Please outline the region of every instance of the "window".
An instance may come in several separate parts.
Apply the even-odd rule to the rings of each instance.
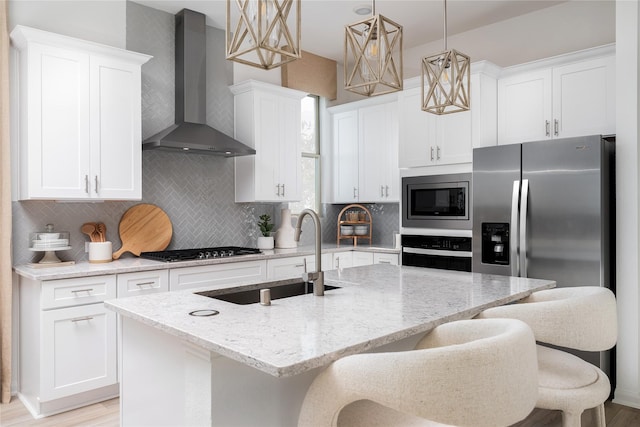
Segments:
[[[319,212],[320,204],[320,154],[319,121],[319,97],[314,95],[310,95],[302,100],[301,121],[302,137],[301,141],[302,147],[301,146],[302,157],[301,161],[302,169],[302,196],[301,201],[289,204],[292,213],[296,214],[300,212],[305,208],[309,208]]]

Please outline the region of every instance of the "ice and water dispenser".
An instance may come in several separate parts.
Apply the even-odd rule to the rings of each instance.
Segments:
[[[482,263],[486,264],[509,265],[509,256],[510,252],[509,241],[509,223],[482,223]]]

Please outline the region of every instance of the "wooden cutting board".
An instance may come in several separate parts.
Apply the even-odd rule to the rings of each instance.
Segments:
[[[121,248],[113,253],[113,259],[118,259],[123,253],[128,251],[137,256],[142,252],[153,251],[160,251],[166,249],[170,242],[172,237],[172,224],[167,214],[160,208],[151,204],[138,204],[128,209],[123,215],[119,224],[119,233],[122,244]]]

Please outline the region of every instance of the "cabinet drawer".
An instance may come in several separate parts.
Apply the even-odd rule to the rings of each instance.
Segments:
[[[399,255],[397,254],[385,253],[374,253],[374,264],[383,264],[398,265],[399,263]]]
[[[118,298],[148,294],[160,292],[165,292],[169,290],[169,269],[159,270],[120,274],[117,275],[117,294]]]
[[[220,289],[238,284],[248,284],[261,282],[267,280],[266,269],[266,261],[263,260],[259,261],[235,262],[222,264],[192,267],[170,269],[170,273],[169,286],[171,291],[197,288]]]
[[[42,297],[41,304],[43,309],[49,309],[89,304],[99,302],[116,297],[116,275],[109,275],[107,276],[99,276],[46,281],[42,282]]]

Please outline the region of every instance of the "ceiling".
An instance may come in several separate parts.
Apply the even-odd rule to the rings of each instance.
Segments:
[[[344,27],[372,15],[358,15],[353,11],[359,6],[371,6],[371,1],[353,0],[301,0],[301,46],[303,50],[336,60],[339,64],[343,62]],[[377,0],[375,4],[376,12],[403,26],[403,41],[405,49],[443,39],[443,0]],[[448,34],[452,35],[532,12],[562,3],[567,1],[535,0],[448,0],[447,5]],[[200,12],[207,16],[207,25],[218,28],[224,29],[226,17],[226,0],[134,0],[137,3],[174,14],[185,8]]]

